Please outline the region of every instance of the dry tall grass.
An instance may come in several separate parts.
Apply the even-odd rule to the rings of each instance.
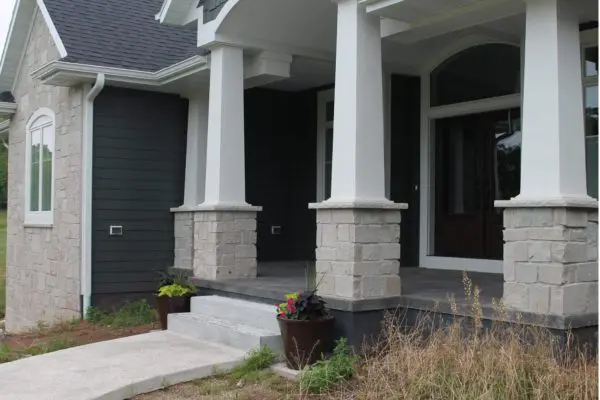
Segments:
[[[558,346],[556,338],[543,329],[520,326],[483,328],[481,308],[478,303],[478,293],[465,275],[465,290],[472,303],[472,313],[468,329],[458,321],[445,326],[422,321],[419,327],[407,333],[399,319],[389,317],[386,321],[383,338],[364,358],[357,379],[334,390],[328,397],[335,399],[445,399],[453,400],[494,399],[598,399],[598,367],[596,361],[570,345]]]

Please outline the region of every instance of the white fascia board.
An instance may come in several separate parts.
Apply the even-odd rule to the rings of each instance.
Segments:
[[[193,57],[158,71],[154,72],[142,71],[119,68],[98,66],[94,65],[70,63],[61,61],[54,61],[46,64],[32,73],[32,78],[41,80],[44,84],[52,84],[56,77],[63,79],[68,78],[78,83],[85,82],[93,82],[100,73],[104,74],[107,82],[138,84],[146,86],[160,86],[173,81],[208,68],[206,57],[200,56],[193,56]]]
[[[161,10],[155,15],[155,19],[159,21],[161,24],[177,26],[184,26],[201,18],[203,7],[197,7],[198,1],[196,0],[165,0],[162,5]]]
[[[16,103],[8,102],[0,102],[0,116],[10,116],[16,113],[17,108],[17,104]]]
[[[0,92],[12,89],[20,68],[20,63],[23,57],[37,8],[34,0],[17,0],[15,3],[9,28],[7,33],[6,40],[0,61]]]
[[[46,7],[43,0],[37,0],[37,4],[47,26],[61,58],[67,57],[67,52],[65,47],[62,41]]]

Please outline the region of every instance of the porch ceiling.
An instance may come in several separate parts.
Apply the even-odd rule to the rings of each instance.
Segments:
[[[210,41],[222,42],[239,44],[248,49],[262,49],[296,55],[300,55],[324,59],[331,59],[335,52],[337,9],[336,4],[330,1],[316,0],[229,0],[217,18],[213,23],[217,26],[204,25],[201,30],[214,30],[214,37],[209,37]],[[199,35],[200,46],[202,44],[202,31]]]

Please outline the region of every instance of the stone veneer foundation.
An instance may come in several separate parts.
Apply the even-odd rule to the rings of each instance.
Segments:
[[[257,212],[261,207],[251,207],[238,210],[195,210],[175,209],[175,267],[192,270],[195,277],[212,280],[257,277],[257,251],[256,247],[257,237],[256,229],[257,225]]]
[[[317,234],[316,267],[319,294],[325,297],[352,300],[382,299],[400,296],[399,260],[400,256],[400,231],[401,213],[400,209],[338,208],[323,208],[317,207]]]
[[[597,209],[557,207],[526,207],[524,208],[507,208],[504,212],[504,303],[507,308],[519,311],[545,315],[567,317],[582,317],[598,313],[598,216]]]

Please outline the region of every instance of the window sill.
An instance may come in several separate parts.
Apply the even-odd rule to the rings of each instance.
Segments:
[[[53,228],[53,217],[52,212],[41,212],[39,213],[26,213],[24,223],[24,227],[29,228]]]

